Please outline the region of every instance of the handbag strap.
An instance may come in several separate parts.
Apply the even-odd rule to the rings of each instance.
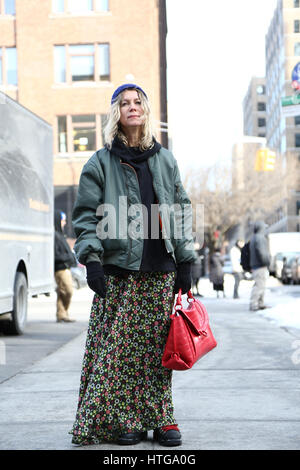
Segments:
[[[182,289],[179,289],[179,291],[177,297],[176,306],[178,305],[182,307]],[[188,295],[188,299],[191,299],[195,301],[195,299],[190,289],[187,294]]]
[[[176,312],[181,309],[181,313],[192,326],[193,328],[198,334],[202,334],[203,336],[207,336],[206,330],[208,325],[208,319],[207,314],[205,310],[201,305],[194,297],[190,289],[187,294],[188,296],[188,300],[190,299],[198,305],[198,311],[200,310],[203,317],[204,322],[202,326],[202,329],[200,330],[196,327],[192,321],[185,312],[182,305],[182,291],[183,290],[179,289],[175,306],[174,305],[175,311]]]

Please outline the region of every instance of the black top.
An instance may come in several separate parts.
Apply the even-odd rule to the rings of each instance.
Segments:
[[[54,214],[54,225],[55,229],[54,246],[54,271],[66,269],[77,266],[77,263],[75,257],[70,248],[63,234],[61,224],[61,212],[57,209]]]
[[[136,147],[128,147],[116,137],[112,144],[111,153],[119,157],[121,161],[128,164],[133,167],[136,172],[139,184],[141,199],[141,203],[147,208],[148,224],[143,224],[148,227],[148,233],[144,234],[143,252],[140,271],[147,272],[169,272],[176,271],[176,265],[172,256],[167,253],[159,224],[158,211],[157,218],[151,221],[151,204],[159,204],[152,183],[152,177],[147,160],[151,156],[158,152],[162,146],[153,138],[153,146],[145,151],[143,151]],[[104,265],[104,272],[107,274],[118,274],[130,272],[131,271],[112,265]],[[157,234],[156,238],[151,238],[151,229]]]

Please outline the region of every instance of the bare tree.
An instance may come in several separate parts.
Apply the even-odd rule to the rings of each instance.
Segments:
[[[292,155],[287,155],[284,159],[277,157],[276,164],[273,171],[263,171],[259,172],[254,170],[254,165],[250,168],[246,167],[243,176],[243,181],[238,184],[232,185],[232,169],[227,166],[218,164],[198,170],[191,170],[186,176],[184,183],[192,203],[193,209],[199,204],[204,204],[204,228],[207,245],[211,248],[215,245],[215,233],[219,232],[223,239],[230,228],[240,224],[244,224],[248,220],[265,219],[276,210],[284,210],[289,194],[290,188],[295,187],[297,175],[297,163]]]

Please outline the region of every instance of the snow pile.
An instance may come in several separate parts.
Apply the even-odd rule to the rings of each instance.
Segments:
[[[270,308],[256,312],[280,326],[291,327],[300,329],[300,297],[294,296],[292,295],[300,291],[300,286],[283,286],[278,280],[271,276],[270,276],[267,281],[265,300],[266,303]],[[239,291],[240,299],[234,301],[235,303],[239,303],[244,306],[245,302],[249,303],[253,281],[242,280],[240,284]],[[199,285],[200,291],[204,296],[204,303],[206,299],[216,299],[216,294],[208,278],[201,278]],[[220,293],[220,301],[231,302],[233,297],[234,279],[232,275],[225,275],[224,280],[224,287],[226,298],[222,299],[222,293]]]
[[[287,297],[280,299],[280,303],[270,308],[265,310],[259,311],[260,314],[265,317],[272,320],[280,326],[292,327],[296,328],[300,328],[300,298],[291,300],[292,299]]]

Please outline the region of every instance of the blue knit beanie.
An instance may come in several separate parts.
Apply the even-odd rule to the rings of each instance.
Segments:
[[[112,96],[111,103],[112,105],[116,100],[117,98],[120,93],[127,89],[136,89],[142,92],[146,98],[147,100],[148,98],[146,94],[142,88],[137,85],[133,84],[124,84],[120,86],[114,91],[114,92]]]

